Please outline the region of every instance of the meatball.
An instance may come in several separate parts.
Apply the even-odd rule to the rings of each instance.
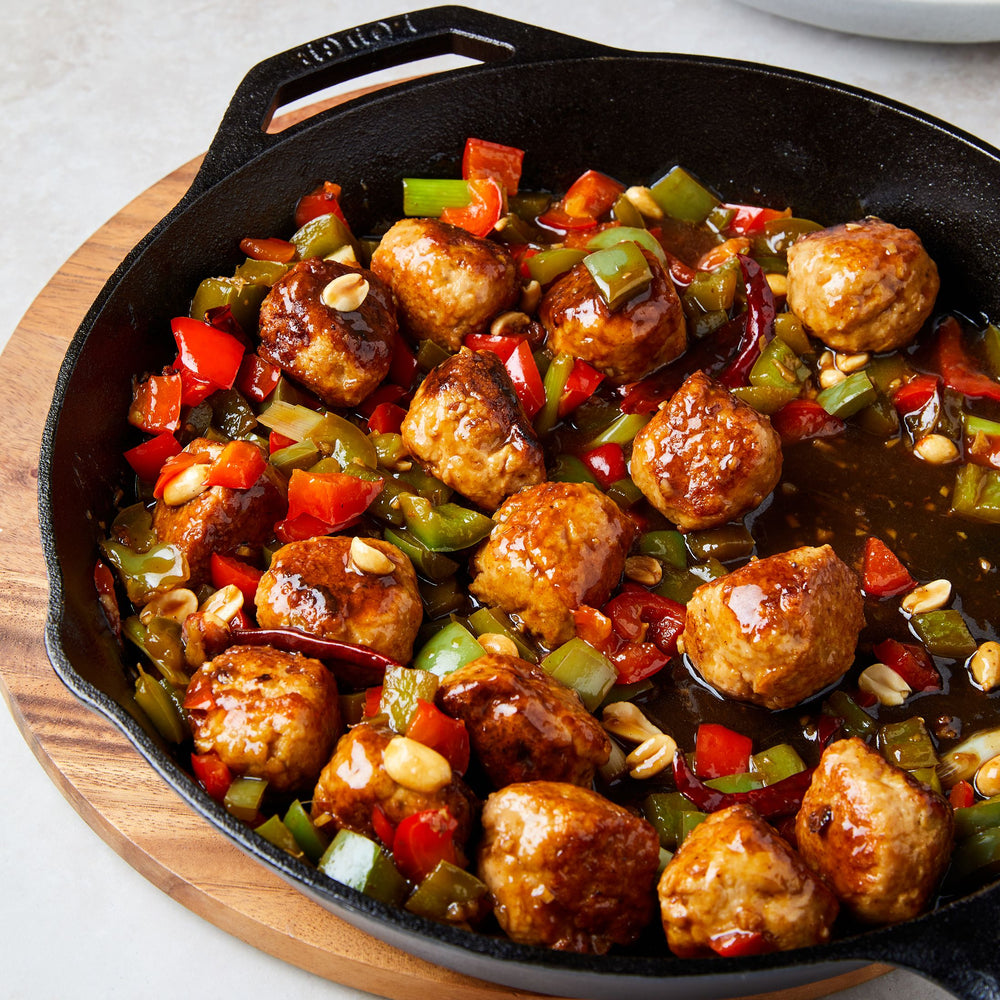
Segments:
[[[858,738],[834,742],[824,751],[796,818],[795,832],[799,850],[808,864],[826,880],[845,908],[867,924],[887,924],[917,916],[929,901],[950,860],[953,837],[953,810],[942,797],[884,758]]]
[[[940,285],[937,268],[914,232],[891,225],[874,217],[805,234],[788,249],[787,304],[813,334],[834,350],[856,352],[883,352],[903,346],[911,341],[931,313]]]
[[[192,678],[185,697],[195,748],[199,754],[215,753],[236,774],[266,779],[272,789],[283,793],[311,787],[334,748],[341,726],[337,685],[333,676],[319,660],[265,646],[233,646],[202,665]]]
[[[545,462],[540,443],[517,397],[503,363],[494,353],[461,351],[432,370],[418,388],[402,425],[402,437],[410,453],[419,460],[432,474],[474,502],[492,511],[505,497],[524,487],[545,481]]]
[[[317,394],[328,406],[343,407],[360,404],[389,372],[397,326],[391,292],[384,282],[369,271],[332,261],[313,258],[297,263],[275,283],[261,305],[259,325],[260,339],[259,354]],[[359,305],[349,300],[339,301],[336,295],[324,297],[324,291],[333,280],[355,277],[365,280],[369,288]]]
[[[701,372],[696,370],[635,437],[630,468],[632,477],[649,502],[683,531],[696,530],[723,524],[758,506],[779,481],[782,465],[781,441],[768,419]]]
[[[659,840],[650,823],[590,790],[570,784],[538,781],[511,785],[490,795],[482,813],[483,835],[478,854],[478,872],[495,899],[495,914],[502,928],[515,942],[583,953],[603,954],[614,944],[626,945],[634,941],[655,913],[655,881],[659,857]]]
[[[855,573],[839,559],[828,544],[821,547],[803,547],[755,561],[697,588],[687,606],[682,641],[684,651],[702,677],[724,695],[776,709],[792,707],[840,678],[852,664],[858,638],[864,623],[863,603]]]
[[[189,586],[194,589],[211,581],[211,553],[233,553],[240,545],[259,546],[272,536],[275,522],[283,518],[286,511],[285,489],[278,473],[269,464],[255,483],[245,491],[214,485],[183,504],[169,505],[162,499],[158,500],[153,515],[153,529],[159,541],[175,545],[185,554],[189,568]],[[209,464],[221,453],[225,445],[199,437],[189,444],[184,451],[197,455],[199,461]]]
[[[428,810],[445,809],[456,820],[455,842],[459,847],[466,842],[470,834],[476,803],[472,793],[457,775],[453,775],[449,784],[434,792],[415,790],[397,782],[387,773],[383,760],[383,754],[394,734],[387,730],[361,722],[341,737],[331,758],[322,771],[314,790],[311,811],[313,817],[331,816],[336,829],[345,828],[374,839],[375,831],[372,822],[372,811],[377,804],[394,826],[409,815]]]
[[[385,555],[394,568],[388,573],[361,570],[351,557],[352,538],[344,536],[325,536],[287,543],[274,554],[270,566],[259,582],[255,600],[260,627],[294,627],[321,638],[343,641],[370,648],[403,664],[409,660],[422,619],[422,607],[415,572],[407,556],[395,546],[377,538],[364,539],[364,544]]]
[[[839,908],[835,897],[780,835],[748,805],[737,804],[711,814],[693,830],[661,874],[658,889],[662,921],[670,949],[681,958],[713,955],[731,939],[759,934],[756,951],[780,951],[827,942]]]
[[[538,315],[548,334],[548,343],[554,352],[567,352],[588,362],[619,384],[635,381],[678,357],[686,349],[686,326],[682,305],[670,277],[652,253],[642,250],[654,279],[647,289],[635,295],[617,310],[610,311],[584,263],[579,263],[552,284],[542,299]]]
[[[550,647],[566,641],[574,636],[573,612],[582,604],[601,606],[620,580],[634,528],[615,503],[590,484],[549,482],[526,488],[505,501],[494,516],[495,528],[473,557],[472,566],[475,575],[469,590],[484,603],[498,607],[520,619],[526,627]]]
[[[610,742],[600,723],[584,708],[577,694],[548,675],[543,669],[513,656],[485,655],[445,676],[435,696],[441,710],[465,722],[474,751],[495,788],[531,780],[557,781],[586,786],[591,783],[596,768],[609,760]]]
[[[504,246],[471,235],[461,228],[433,219],[409,218],[396,222],[384,236],[372,256],[371,269],[391,287],[396,299],[401,325],[414,339],[429,339],[452,352],[457,351],[466,335],[482,332],[498,313],[511,307],[519,299],[519,285],[514,260]]]

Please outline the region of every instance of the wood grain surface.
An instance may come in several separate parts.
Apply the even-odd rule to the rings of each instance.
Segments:
[[[52,781],[97,834],[141,874],[182,905],[253,946],[332,981],[399,1000],[425,1000],[431,987],[439,1000],[529,998],[538,996],[462,976],[415,958],[362,933],[307,898],[244,853],[184,803],[154,771],[115,727],[78,701],[61,682],[48,664],[43,639],[48,590],[37,519],[38,452],[48,405],[64,352],[89,306],[122,258],[180,199],[197,170],[197,159],[179,168],[121,210],[62,266],[27,312],[0,358],[0,437],[6,450],[0,468],[0,639],[6,649],[0,665],[0,689],[21,732]],[[886,972],[887,966],[874,965],[829,980],[767,995],[770,1000],[815,1000]],[[338,101],[334,99],[295,115],[300,118]]]

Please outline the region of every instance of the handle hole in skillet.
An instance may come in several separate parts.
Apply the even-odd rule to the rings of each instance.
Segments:
[[[401,74],[400,67],[383,69],[341,81],[321,90],[277,106],[266,129],[267,134],[277,134],[294,125],[343,102],[348,95],[358,96],[399,82],[481,64],[484,60],[453,54],[447,54],[407,62]]]

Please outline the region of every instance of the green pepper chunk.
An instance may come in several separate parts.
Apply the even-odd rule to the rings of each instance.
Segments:
[[[772,386],[750,386],[738,387],[731,390],[732,395],[746,403],[758,412],[768,415],[772,415],[782,408],[785,404],[798,397],[801,391],[801,386],[788,386],[783,388]]]
[[[422,881],[406,901],[405,908],[411,912],[437,921],[466,922],[476,919],[479,915],[487,892],[487,886],[473,874],[443,859],[434,868]]]
[[[385,539],[398,547],[410,560],[419,574],[432,581],[440,582],[455,574],[459,567],[458,563],[442,553],[433,551],[407,530],[400,528],[386,528],[383,533]]]
[[[702,531],[691,532],[686,537],[687,547],[697,561],[704,561],[713,558],[723,563],[730,561],[749,557],[754,549],[754,539],[744,524],[733,524]]]
[[[307,222],[293,234],[290,241],[295,244],[299,259],[304,260],[316,257],[323,258],[348,245],[354,247],[354,240],[347,226],[332,212],[317,217]]]
[[[750,371],[749,380],[752,386],[786,390],[790,388],[800,389],[809,374],[809,369],[792,349],[776,335],[764,348]]]
[[[973,875],[982,878],[1000,873],[1000,827],[994,827],[974,834],[961,841],[954,850],[950,867],[946,881],[946,887],[959,887]]]
[[[708,787],[724,793],[744,793],[762,787],[763,783],[762,778],[750,773],[736,773],[706,780],[704,784]]]
[[[468,599],[466,594],[454,576],[440,583],[418,580],[418,587],[426,617],[432,620],[460,610],[466,606]]]
[[[318,863],[318,867],[329,877],[386,904],[400,905],[407,894],[407,883],[383,849],[370,838],[346,829],[340,829]]]
[[[526,262],[530,278],[545,286],[571,269],[588,255],[585,250],[567,247],[557,247],[552,249],[542,251],[528,258]]]
[[[593,712],[601,703],[617,679],[617,672],[604,655],[578,637],[574,637],[553,651],[541,661],[542,668],[561,683],[577,692],[588,711]]]
[[[856,736],[864,738],[872,732],[876,725],[875,719],[856,703],[845,691],[834,691],[823,704],[822,710],[823,714],[838,717],[843,720],[843,727],[847,736]]]
[[[123,623],[123,634],[146,655],[170,684],[183,688],[189,683],[181,636],[181,626],[176,622],[167,618],[156,616],[143,623],[138,616],[129,616]]]
[[[631,443],[638,432],[651,420],[651,414],[638,414],[620,413],[598,433],[589,440],[585,446],[585,450],[591,450],[602,445],[613,443],[624,446]]]
[[[612,247],[627,241],[631,242],[653,254],[659,261],[661,265],[666,266],[666,255],[662,246],[653,234],[643,227],[628,226],[624,225],[602,230],[588,241],[587,246],[591,249],[604,249]]]
[[[721,203],[712,193],[680,166],[675,166],[666,175],[651,186],[651,194],[664,212],[671,217],[685,222],[700,223]]]
[[[257,833],[270,843],[296,858],[303,858],[304,854],[292,833],[276,814],[254,829]]]
[[[246,822],[254,820],[258,815],[268,783],[265,779],[247,776],[240,776],[233,779],[223,801],[223,805],[233,816]]]
[[[363,720],[366,706],[367,691],[358,691],[344,694],[339,694],[338,698],[342,723],[349,728],[357,724]]]
[[[612,483],[605,492],[607,496],[611,499],[622,509],[628,510],[643,499],[643,493],[628,476]]]
[[[928,768],[933,770],[939,763],[933,742],[922,718],[913,717],[909,719],[884,725],[879,729],[876,746],[887,761],[909,771]]]
[[[782,743],[752,755],[750,762],[751,772],[759,776],[764,786],[770,785],[801,772],[805,770],[806,766],[798,752],[790,744]]]
[[[620,223],[622,228],[630,228],[645,229],[645,221],[640,211],[623,192],[616,200],[611,209],[611,217]]]
[[[257,330],[260,305],[269,290],[269,285],[237,277],[218,277],[203,279],[198,286],[192,299],[190,310],[191,317],[204,322],[206,314],[209,310],[226,306],[230,308],[233,317],[242,329],[252,334]]]
[[[932,655],[960,659],[970,656],[977,650],[977,644],[960,612],[956,609],[943,609],[913,615],[911,619],[911,627]]]
[[[877,397],[877,392],[866,372],[862,370],[853,373],[844,380],[821,391],[816,398],[816,402],[831,415],[843,419],[849,418],[874,402]]]
[[[213,415],[213,423],[230,439],[244,438],[257,426],[257,418],[245,397],[235,389],[215,391],[210,398]]]
[[[645,257],[637,244],[631,240],[589,253],[583,262],[609,310],[615,311],[652,283],[652,275]]]
[[[405,733],[418,707],[418,701],[423,700],[432,703],[439,683],[436,675],[425,669],[402,667],[390,667],[385,672],[379,706],[379,714],[387,715],[391,729],[398,733]]]
[[[640,554],[649,555],[667,562],[672,566],[678,569],[685,569],[687,565],[687,551],[684,537],[679,531],[667,529],[644,532],[638,539],[638,549]]]
[[[175,700],[167,690],[168,682],[159,681],[144,671],[138,665],[139,675],[135,684],[135,700],[163,738],[169,742],[177,744],[181,743],[187,735],[187,729]]]
[[[988,324],[983,333],[983,351],[989,373],[995,378],[1000,379],[1000,329],[994,324]]]
[[[993,827],[1000,827],[1000,796],[996,796],[968,807],[959,808],[954,811],[955,827],[955,835],[957,840],[962,840]]]
[[[726,575],[727,570],[717,559],[711,558],[701,563],[694,564],[685,569],[678,569],[670,565],[663,566],[663,576],[661,582],[655,587],[653,592],[685,605],[690,599],[696,589],[702,584]]]
[[[813,346],[800,319],[794,313],[784,312],[776,315],[774,320],[775,336],[780,338],[798,356],[813,354]]]
[[[294,469],[306,470],[314,468],[320,459],[321,453],[313,442],[306,440],[297,442],[277,450],[270,455],[269,461],[276,469],[289,476]]]
[[[722,266],[713,271],[697,272],[684,293],[684,305],[692,316],[704,313],[711,313],[731,309],[735,298],[739,279],[738,268]]]
[[[878,437],[888,438],[894,436],[899,428],[899,420],[897,412],[889,398],[879,393],[873,403],[860,411],[857,416],[857,423],[864,431]]]
[[[428,372],[445,361],[451,356],[447,350],[432,340],[420,340],[417,345],[416,360],[421,370]]]
[[[180,548],[168,543],[158,544],[141,553],[132,552],[125,544],[109,539],[100,541],[101,551],[118,572],[124,583],[129,600],[138,605],[146,604],[157,593],[170,590],[186,582],[189,576],[187,560]]]
[[[567,380],[576,360],[571,354],[561,352],[555,356],[545,372],[543,383],[545,401],[535,420],[535,430],[540,434],[544,434],[551,430],[558,421],[558,408]]]
[[[378,466],[391,469],[396,467],[400,462],[408,459],[409,453],[403,442],[401,434],[392,432],[385,433],[373,433],[369,439],[376,453]]]
[[[462,550],[474,545],[489,535],[494,525],[490,517],[449,502],[435,507],[425,498],[404,493],[398,500],[405,519],[407,529],[430,550],[436,552],[449,552]]]
[[[476,638],[460,623],[453,621],[439,630],[418,650],[413,659],[413,668],[442,677],[486,654]]]
[[[500,610],[487,607],[481,607],[468,617],[469,627],[477,638],[486,634],[500,634],[511,640],[517,648],[519,657],[533,663],[537,663],[539,658],[537,653],[525,640],[522,634],[513,624],[508,616]]]
[[[659,836],[661,847],[668,850],[675,850],[680,842],[683,823],[681,815],[694,809],[693,804],[679,792],[656,792],[648,795],[643,802],[642,813],[651,824]]]
[[[548,475],[549,481],[568,483],[587,483],[593,486],[598,486],[597,480],[580,458],[567,454],[562,454],[557,456]]]
[[[283,821],[285,825],[292,833],[299,847],[309,860],[314,864],[318,863],[320,859],[330,844],[330,837],[322,830],[316,826],[299,799],[295,799],[287,810]]]
[[[435,506],[446,503],[450,499],[454,492],[450,487],[415,464],[412,468],[399,474],[399,480],[412,487],[411,491],[429,500]]]
[[[969,463],[962,466],[958,471],[951,501],[951,512],[978,520],[994,523],[1000,523],[1000,471]]]
[[[760,235],[753,239],[753,257],[769,255],[784,256],[791,245],[797,238],[808,232],[822,229],[820,224],[811,220],[794,217],[781,217],[765,221]]]

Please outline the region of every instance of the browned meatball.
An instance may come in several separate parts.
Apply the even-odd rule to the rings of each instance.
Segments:
[[[448,784],[436,791],[419,791],[400,784],[387,773],[383,759],[384,752],[395,734],[362,722],[341,737],[332,757],[323,769],[313,794],[311,813],[314,818],[330,815],[336,828],[346,828],[373,838],[372,811],[377,804],[394,826],[409,815],[427,810],[446,809],[456,821],[455,841],[460,847],[468,839],[474,814],[475,798],[459,776],[454,775]]]
[[[330,756],[341,728],[337,685],[330,671],[318,660],[264,646],[233,646],[204,664],[194,675],[186,693],[189,723],[199,754],[216,753],[235,774],[267,779],[271,788],[283,792],[310,788]]]
[[[585,265],[581,262],[552,284],[542,299],[538,315],[549,336],[548,342],[553,351],[569,353],[590,363],[616,383],[632,382],[677,358],[686,349],[686,326],[682,305],[670,277],[652,254],[642,250],[654,279],[647,289],[635,295],[615,311],[610,311]]]
[[[232,553],[240,545],[258,546],[272,537],[275,522],[284,517],[286,506],[284,485],[273,467],[268,465],[253,486],[245,490],[216,486],[209,488],[183,504],[172,506],[161,499],[157,502],[153,516],[153,529],[159,541],[174,544],[185,554],[189,568],[189,586],[196,588],[210,581],[211,553],[216,552],[223,554]],[[209,465],[221,452],[224,445],[200,437],[189,444],[184,451],[198,455]]]
[[[461,228],[432,219],[411,219],[398,220],[386,233],[372,256],[371,269],[392,288],[397,303],[401,325],[416,339],[429,339],[451,351],[457,351],[466,335],[483,331],[492,318],[515,303],[519,296],[517,273],[512,257],[502,245],[473,236]]]
[[[432,474],[474,502],[490,510],[519,489],[545,480],[545,458],[536,434],[519,401],[503,363],[493,353],[464,350],[433,369],[418,388],[402,425],[403,440],[410,451]]]
[[[781,441],[768,419],[701,372],[696,370],[635,437],[630,468],[633,480],[653,506],[685,532],[720,525],[758,506],[779,481],[782,465]]]
[[[526,627],[550,647],[564,642],[574,636],[573,612],[582,604],[600,607],[620,580],[634,528],[615,503],[590,484],[551,482],[527,488],[506,500],[493,517],[496,525],[471,562],[475,575],[469,589],[480,600],[519,618]]]
[[[352,538],[344,536],[324,536],[288,543],[275,553],[257,588],[255,602],[260,627],[293,627],[325,639],[332,639],[364,646],[404,663],[411,659],[413,643],[422,620],[422,607],[414,569],[407,556],[391,543],[368,537],[363,543],[386,556],[394,568],[387,573],[364,571],[351,557]]]
[[[759,936],[755,950],[780,951],[827,942],[839,905],[831,892],[778,833],[749,806],[738,804],[711,814],[691,832],[662,873],[658,887],[662,921],[670,950],[682,958],[712,955],[730,939],[751,935]]]
[[[631,944],[650,920],[655,909],[654,885],[659,856],[659,840],[650,823],[590,790],[570,784],[538,781],[511,785],[490,795],[482,811],[483,835],[478,854],[478,873],[495,898],[495,914],[502,928],[515,942],[583,953],[604,954],[614,944]]]
[[[727,575],[699,586],[687,605],[682,643],[684,651],[703,678],[722,694],[775,709],[792,707],[841,677],[852,664],[858,637],[864,623],[863,604],[857,577],[838,557],[828,544],[821,547],[803,547],[752,562]]]
[[[796,819],[796,838],[800,853],[814,870],[824,877],[844,906],[865,923],[884,924],[912,918],[921,912],[930,899],[949,862],[953,838],[953,810],[942,797],[856,738],[834,742],[824,752]]]
[[[446,713],[465,722],[474,751],[495,788],[523,781],[542,780],[564,782],[585,786],[591,783],[596,768],[609,760],[610,742],[600,723],[584,708],[577,694],[549,676],[543,669],[513,656],[485,655],[444,677],[437,691],[436,702]]]
[[[931,313],[940,285],[937,268],[914,232],[891,225],[874,217],[805,234],[789,248],[787,303],[812,334],[837,351],[876,352],[893,350],[910,342]]]
[[[391,291],[373,272],[336,262],[314,258],[296,264],[274,284],[261,306],[259,324],[260,340],[259,353],[310,389],[331,407],[354,406],[366,398],[388,373],[397,326]],[[344,276],[360,276],[369,286],[361,304],[338,301],[337,295],[323,296],[329,283]]]

